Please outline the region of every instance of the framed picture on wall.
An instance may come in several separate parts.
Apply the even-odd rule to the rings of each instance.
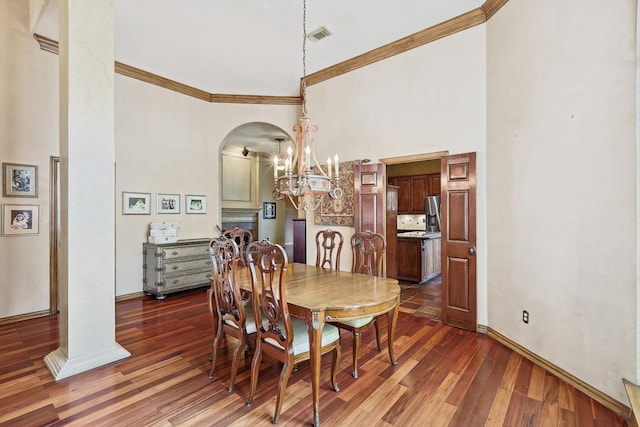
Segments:
[[[263,202],[263,219],[275,219],[276,217],[276,203],[274,202]]]
[[[37,166],[33,165],[7,163],[3,163],[3,197],[37,197]]]
[[[206,214],[207,210],[207,205],[206,196],[200,195],[185,195],[185,210],[187,214]]]
[[[151,193],[143,193],[123,192],[122,211],[124,215],[132,214],[145,215],[149,215],[151,212]]]
[[[157,202],[157,214],[180,214],[180,194],[162,194],[158,193],[156,196]]]
[[[20,205],[4,204],[2,211],[2,236],[9,236],[34,235],[39,234],[39,205]]]

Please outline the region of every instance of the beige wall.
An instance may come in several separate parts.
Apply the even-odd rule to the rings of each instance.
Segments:
[[[382,158],[445,151],[452,153],[477,152],[478,186],[477,218],[478,276],[478,315],[480,324],[486,324],[486,252],[485,209],[484,205],[486,116],[485,111],[486,60],[485,31],[484,26],[479,26],[405,53],[307,88],[310,119],[320,127],[316,135],[318,158],[324,158],[338,152],[342,161],[367,158],[374,162]],[[307,222],[307,254],[316,254],[316,249],[312,236],[328,226],[315,226],[312,212]],[[341,255],[341,268],[348,271],[352,264],[350,249],[346,246]],[[343,233],[347,243],[353,233],[353,227],[330,227]]]
[[[29,3],[24,1],[0,1],[0,162],[29,164],[38,166],[38,198],[3,197],[0,190],[0,204],[36,204],[40,206],[39,235],[25,236],[0,237],[0,318],[45,310],[49,308],[49,156],[59,154],[58,95],[58,60],[56,56],[42,52],[29,32]]]
[[[297,108],[293,106],[271,106],[212,104],[118,75],[116,79],[115,135],[116,141],[116,191],[114,195],[116,207],[116,295],[125,295],[142,291],[142,244],[146,239],[150,221],[181,221],[180,239],[214,236],[215,225],[219,223],[220,177],[219,163],[220,145],[229,132],[240,125],[255,121],[268,122],[287,129],[295,122]],[[2,0],[0,4],[0,86],[2,90],[0,101],[0,158],[2,162],[34,164],[39,167],[38,199],[0,198],[1,203],[36,203],[40,205],[40,232],[39,236],[0,237],[0,318],[47,310],[49,305],[49,156],[59,154],[58,117],[58,56],[41,50],[29,31],[29,3],[19,0]],[[145,192],[152,194],[152,215],[122,215],[122,191]],[[155,203],[157,193],[176,193],[181,195],[182,206],[180,215],[157,215]],[[185,215],[184,194],[206,195],[208,199],[208,215]]]
[[[621,378],[635,379],[636,293],[636,205],[635,66],[636,2],[631,0],[597,1],[512,0],[487,24],[488,68],[487,206],[489,327],[620,401],[627,402]],[[522,310],[529,310],[531,320],[528,326],[521,321]]]
[[[149,223],[157,221],[180,221],[181,227],[178,234],[181,239],[198,238],[209,238],[217,235],[216,225],[220,223],[220,145],[232,130],[245,123],[257,121],[271,123],[285,129],[295,120],[296,106],[289,106],[212,104],[118,75],[116,81],[116,159],[117,163],[116,202],[116,284],[117,296],[142,291],[142,243],[146,238]],[[122,191],[151,192],[153,204],[157,192],[177,193],[182,195],[182,209],[179,215],[157,215],[154,205],[151,216],[121,215]],[[208,211],[207,215],[186,214],[184,207],[184,194],[207,195]]]

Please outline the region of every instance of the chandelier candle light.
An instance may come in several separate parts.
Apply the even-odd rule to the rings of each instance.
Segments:
[[[282,200],[287,196],[297,210],[314,210],[319,207],[322,197],[314,204],[314,195],[322,196],[327,195],[333,199],[340,199],[343,195],[340,187],[339,160],[337,153],[332,163],[331,159],[327,157],[327,172],[320,166],[315,154],[315,141],[313,135],[317,130],[317,125],[309,125],[309,120],[307,116],[306,93],[306,0],[303,3],[303,75],[301,83],[302,113],[298,123],[294,126],[293,130],[296,134],[295,147],[295,153],[290,146],[287,150],[287,157],[284,163],[284,174],[279,176],[278,167],[279,160],[277,155],[273,158],[274,166],[274,182],[273,199]],[[293,197],[305,197],[301,205],[296,204]]]

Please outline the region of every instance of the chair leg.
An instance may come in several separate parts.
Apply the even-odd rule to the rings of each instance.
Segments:
[[[284,398],[285,393],[288,380],[291,374],[294,365],[293,360],[287,360],[284,364],[283,368],[280,375],[278,387],[278,391],[274,415],[272,423],[277,424],[282,405]]]
[[[334,349],[333,354],[332,365],[332,369],[331,374],[332,384],[334,391],[338,392],[340,391],[337,380],[337,375],[339,370],[341,357],[341,345],[339,340],[338,340]]]
[[[375,321],[374,322],[376,337],[376,341],[379,353],[381,350],[381,338],[380,340],[381,334],[381,328],[377,318],[373,320]]]
[[[250,406],[252,402],[257,386],[258,377],[259,371],[262,355],[262,343],[258,340],[256,344],[256,349],[252,360],[251,371],[251,387],[249,396],[246,405]]]
[[[221,328],[222,327],[219,327],[216,334],[213,342],[212,351],[210,358],[211,362],[212,362],[211,367],[210,373],[209,374],[209,378],[213,378],[213,375],[215,367],[217,354],[220,346],[221,339],[223,334]]]
[[[228,391],[232,393],[234,384],[240,357],[242,350],[246,345],[246,336],[242,335],[241,339],[239,339],[234,350],[232,361],[230,379]]]
[[[359,352],[361,337],[361,333],[353,331],[353,344],[352,348],[353,348],[352,354],[353,364],[353,370],[352,375],[354,378],[358,378],[358,360]]]

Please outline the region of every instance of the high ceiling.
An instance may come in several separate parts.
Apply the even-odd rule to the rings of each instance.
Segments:
[[[284,96],[299,96],[299,83],[303,73],[303,0],[113,0],[115,9],[115,61],[213,94]],[[306,0],[306,32],[310,33],[323,26],[333,34],[317,42],[306,41],[306,75],[334,65],[475,9],[483,4],[485,0]],[[285,146],[290,140],[287,132],[267,124],[254,123],[239,127],[226,138],[225,144],[271,155],[278,152],[278,139],[285,137]],[[33,32],[58,41],[58,0],[43,0],[44,6]]]
[[[303,0],[115,0],[115,59],[119,62],[211,93],[246,95],[299,96],[299,80],[302,75]],[[306,54],[307,74],[323,69],[479,7],[485,0],[307,0],[307,33],[323,26],[334,34],[317,42],[307,41]],[[57,0],[44,0],[47,5],[33,32],[58,41]]]

